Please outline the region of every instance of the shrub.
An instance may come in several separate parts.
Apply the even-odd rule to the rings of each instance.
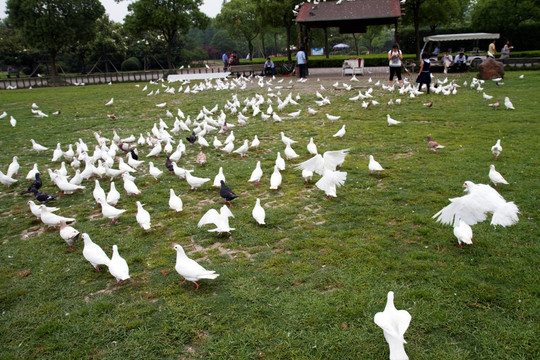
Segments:
[[[124,71],[136,71],[141,69],[141,64],[137,57],[131,57],[122,62],[121,66],[121,70]]]

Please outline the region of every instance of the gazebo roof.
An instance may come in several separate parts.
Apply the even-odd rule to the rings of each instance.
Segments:
[[[350,1],[344,0],[339,4],[335,1],[320,2],[316,4],[306,2],[302,4],[296,17],[296,23],[315,28],[338,27],[346,32],[357,32],[355,31],[345,31],[348,29],[362,29],[369,25],[394,24],[401,15],[401,8],[399,0],[356,0]]]

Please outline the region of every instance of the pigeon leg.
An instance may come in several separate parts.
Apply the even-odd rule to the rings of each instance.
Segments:
[[[181,285],[183,285],[186,281],[186,279],[184,279],[184,280],[180,282],[179,280],[179,283]]]
[[[196,291],[199,289],[200,285],[196,282],[194,282],[196,286]]]
[[[459,246],[462,250],[463,247],[461,243],[459,243]]]
[[[96,272],[100,272],[102,271],[98,268],[100,267],[95,267]]]

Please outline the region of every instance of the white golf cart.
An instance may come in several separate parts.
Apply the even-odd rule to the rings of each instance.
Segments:
[[[454,57],[456,53],[464,52],[467,58],[467,63],[471,68],[475,69],[487,58],[487,50],[480,50],[478,46],[478,40],[489,39],[499,39],[501,34],[495,33],[463,33],[461,34],[445,34],[428,36],[424,37],[424,45],[422,49],[421,54],[427,51],[431,56],[433,50],[431,47],[432,43],[441,47],[438,43],[449,41],[460,41],[469,40],[473,41],[472,50],[467,51],[463,48],[454,51]],[[434,56],[430,59],[431,63],[431,67],[445,67],[440,60],[438,60],[437,56]]]

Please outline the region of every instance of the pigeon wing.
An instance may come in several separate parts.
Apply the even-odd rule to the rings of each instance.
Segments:
[[[323,154],[324,164],[326,168],[333,170],[335,170],[337,166],[339,166],[344,163],[345,158],[348,153],[349,149],[343,149],[345,150],[329,151],[328,151]]]
[[[310,159],[296,165],[296,168],[302,170],[307,170],[318,173],[318,174],[322,175],[324,171],[325,162],[323,158],[320,154],[317,154]]]
[[[203,225],[210,224],[215,224],[217,227],[218,220],[220,215],[217,210],[213,209],[209,209],[203,216],[200,220],[198,224],[198,227],[202,227]]]

